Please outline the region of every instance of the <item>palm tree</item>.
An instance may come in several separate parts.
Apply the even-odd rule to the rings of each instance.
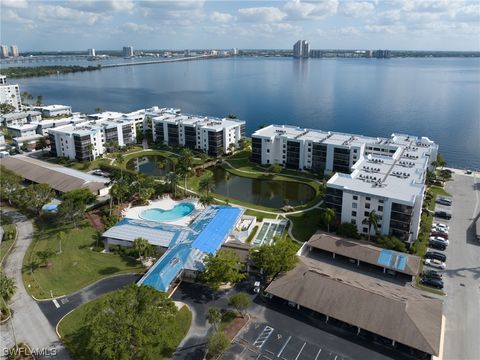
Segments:
[[[10,278],[6,276],[3,272],[0,272],[0,297],[6,302],[7,302],[11,299],[15,292],[16,288],[15,282],[13,278]]]
[[[182,149],[180,153],[180,155],[178,159],[179,167],[179,174],[184,177],[184,186],[185,196],[187,193],[187,178],[191,171],[191,169],[193,162],[193,154],[191,150],[189,149]]]
[[[219,323],[221,322],[222,315],[220,309],[215,307],[212,307],[208,309],[206,316],[206,318],[209,324],[213,325],[213,326],[216,332]]]
[[[368,241],[370,241],[371,234],[371,230],[372,226],[374,227],[375,231],[376,232],[377,232],[378,226],[378,216],[374,209],[369,214],[367,221],[368,225]]]
[[[211,195],[204,195],[206,196],[201,196],[199,200],[200,204],[206,207],[211,204],[213,203],[214,199]]]
[[[115,160],[118,164],[120,168],[121,176],[122,181],[123,179],[123,165],[125,160],[124,157],[122,153],[117,153],[115,156]]]
[[[133,243],[133,247],[139,254],[141,260],[142,260],[144,255],[149,246],[149,242],[145,239],[140,237],[138,238],[136,238]]]
[[[87,148],[87,149],[89,153],[89,161],[91,162],[93,157],[93,153],[94,145],[91,143],[89,143],[86,148]]]
[[[178,177],[175,172],[169,172],[166,176],[166,181],[169,183],[171,187],[171,191],[175,192],[174,193],[174,197],[176,197],[176,189],[178,182]]]
[[[322,213],[322,218],[323,222],[327,225],[327,232],[330,232],[330,225],[333,221],[335,218],[335,214],[336,216],[335,210],[331,208],[325,208]]]
[[[43,97],[42,95],[38,95],[36,99],[36,104],[37,106],[41,106],[43,102]]]
[[[171,160],[170,161],[172,166],[172,171],[175,172],[177,164],[178,164],[178,158],[174,157],[173,157],[169,159]]]
[[[209,197],[209,193],[214,190],[215,186],[215,181],[211,172],[206,172],[201,178],[199,182],[199,190],[205,192],[207,197],[208,195]]]
[[[62,231],[60,231],[57,236],[59,241],[59,252],[56,254],[61,254],[62,252],[62,240],[63,242],[66,238],[66,236],[64,232]]]
[[[98,113],[102,112],[101,108],[100,107],[96,107],[94,111],[96,112],[94,113]]]

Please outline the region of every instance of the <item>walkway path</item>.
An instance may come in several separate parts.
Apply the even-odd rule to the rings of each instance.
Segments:
[[[55,359],[69,359],[68,354],[58,338],[53,327],[51,326],[37,304],[30,296],[25,289],[22,277],[22,266],[24,256],[33,239],[33,226],[31,221],[21,214],[17,212],[8,210],[3,212],[11,218],[17,229],[18,236],[15,244],[5,261],[4,266],[5,275],[14,278],[17,288],[16,292],[12,299],[10,308],[11,308],[13,315],[12,319],[0,328],[2,335],[2,347],[9,347],[13,346],[15,342],[15,337],[17,342],[26,342],[31,348],[38,349],[45,349],[45,352],[56,353]]]

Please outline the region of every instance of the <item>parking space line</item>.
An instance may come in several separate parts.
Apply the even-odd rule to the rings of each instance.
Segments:
[[[321,348],[320,348],[314,360],[317,360],[322,350]]]
[[[280,350],[278,354],[277,353],[277,357],[281,357],[280,356],[284,350],[291,339],[292,338],[290,335],[289,337],[283,346]]]
[[[55,306],[57,309],[61,307],[60,306],[57,300],[55,299],[52,301]]]
[[[295,360],[299,360],[298,359],[304,348],[306,344],[306,342],[304,342],[304,343],[296,357]]]
[[[268,339],[272,333],[274,329],[273,328],[269,326],[265,326],[265,328],[264,329],[253,343],[253,346],[259,348],[259,349],[262,348],[262,347]]]

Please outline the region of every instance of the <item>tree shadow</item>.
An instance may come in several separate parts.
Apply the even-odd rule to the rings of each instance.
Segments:
[[[120,271],[120,269],[116,267],[112,266],[108,267],[106,267],[102,269],[101,269],[97,272],[101,275],[111,275],[116,273]]]

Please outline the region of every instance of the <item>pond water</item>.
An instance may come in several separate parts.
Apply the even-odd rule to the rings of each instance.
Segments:
[[[298,206],[307,203],[315,197],[315,190],[308,185],[295,182],[275,181],[267,179],[255,179],[233,175],[225,170],[221,167],[213,167],[208,169],[214,174],[215,186],[214,193],[234,199],[268,207],[279,208],[283,207],[287,203],[292,206]],[[149,155],[129,160],[127,164],[127,169],[153,176],[164,176],[169,172],[173,170],[171,164],[166,157],[156,155]]]
[[[220,167],[216,167],[208,169],[213,172],[216,185],[214,192],[223,196],[267,207],[280,208],[284,206],[287,199],[289,205],[296,206],[305,204],[314,198],[315,194],[315,190],[308,185],[302,183],[281,181],[274,181],[266,179],[255,179],[233,175]]]
[[[164,176],[168,173],[173,170],[170,161],[165,157],[157,155],[149,155],[132,159],[128,161],[126,166],[128,170],[131,170],[153,176]]]

